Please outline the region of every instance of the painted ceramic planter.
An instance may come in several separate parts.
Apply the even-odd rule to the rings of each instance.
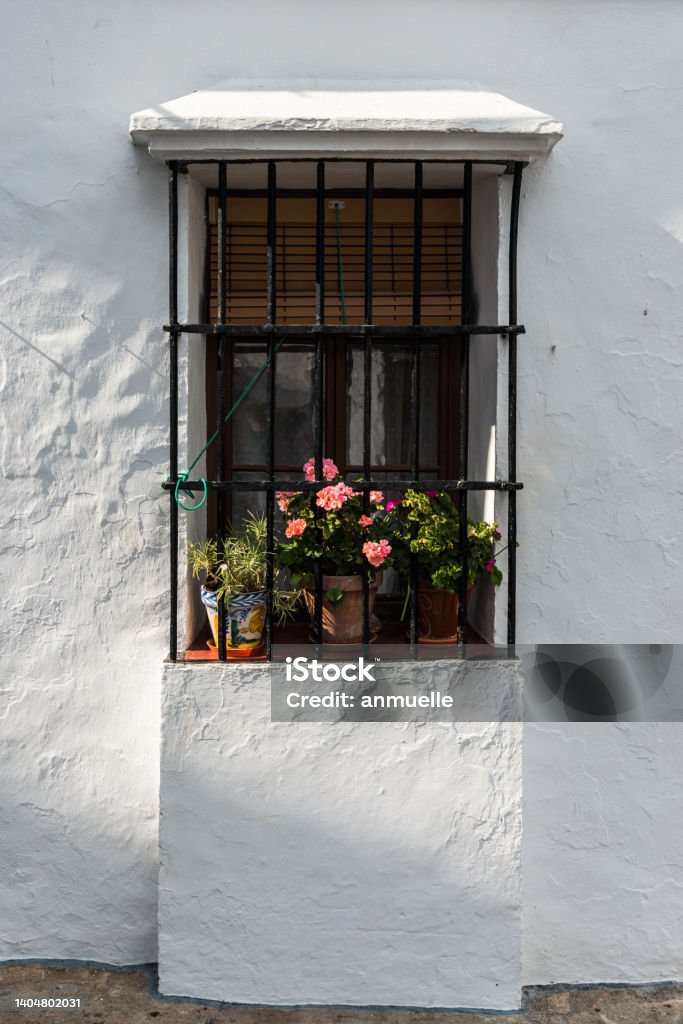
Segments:
[[[267,591],[262,591],[233,595],[229,599],[224,612],[225,618],[226,651],[229,657],[249,656],[261,647],[266,615]],[[218,611],[216,594],[202,585],[201,590],[201,599],[206,610],[213,638],[214,644],[218,645]]]
[[[363,588],[361,575],[343,576],[333,576],[323,575],[322,639],[324,643],[337,644],[354,644],[362,642],[363,616]],[[370,630],[373,637],[378,631],[379,622],[372,614],[381,573],[378,573],[374,582],[369,586],[369,602]],[[304,591],[305,604],[313,622],[315,612],[315,591],[307,587]],[[329,589],[338,589],[344,594],[343,599],[334,605],[324,595]]]

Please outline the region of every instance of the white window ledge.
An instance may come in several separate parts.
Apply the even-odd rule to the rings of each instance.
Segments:
[[[236,80],[226,88],[194,92],[131,115],[130,132],[134,144],[147,146],[151,154],[159,159],[198,160],[301,156],[436,159],[469,159],[483,161],[519,160],[529,162],[548,153],[562,136],[562,125],[548,115],[472,85],[452,85],[441,82],[404,83],[392,82],[321,82],[262,87]]]

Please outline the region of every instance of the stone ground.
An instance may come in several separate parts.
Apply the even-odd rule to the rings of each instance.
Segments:
[[[136,968],[116,970],[98,967],[50,966],[31,964],[0,965],[0,1023],[5,1024],[136,1024],[310,1024],[446,1024],[535,1024],[683,1024],[683,985],[665,985],[624,988],[619,987],[531,989],[526,992],[526,1010],[512,1014],[494,1014],[393,1011],[357,1011],[326,1009],[257,1009],[165,999],[157,996],[154,969]],[[16,1009],[14,999],[21,998],[80,998],[82,1009]]]

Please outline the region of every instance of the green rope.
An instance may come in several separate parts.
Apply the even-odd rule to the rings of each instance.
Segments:
[[[219,428],[212,435],[191,464],[186,472],[179,474],[174,491],[174,498],[180,508],[187,511],[192,511],[201,508],[207,500],[208,492],[208,487],[206,479],[202,478],[203,492],[202,497],[198,503],[191,506],[185,505],[180,501],[178,492],[182,489],[184,494],[193,496],[193,492],[181,486],[189,477],[191,471],[218,436]],[[244,399],[254,387],[267,368],[268,359],[260,367],[224,417],[223,423],[227,423]],[[275,347],[272,354],[275,355],[284,343],[286,337],[281,337]]]
[[[346,301],[342,252],[341,240],[340,217],[338,205],[335,210],[337,245],[338,267],[341,301],[342,307],[343,323],[348,324]]]

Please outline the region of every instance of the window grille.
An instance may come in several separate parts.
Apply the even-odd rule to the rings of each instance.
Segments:
[[[458,617],[458,654],[466,657],[467,589],[467,516],[469,491],[490,490],[507,493],[507,643],[514,647],[516,607],[516,493],[522,486],[516,472],[516,383],[517,337],[525,331],[517,321],[517,234],[523,163],[501,163],[513,175],[508,264],[509,302],[508,324],[471,324],[472,161],[437,161],[463,167],[462,224],[437,232],[425,229],[424,211],[428,198],[423,182],[423,161],[302,160],[317,165],[313,224],[287,237],[287,224],[278,220],[277,161],[198,161],[217,165],[218,187],[215,193],[215,229],[208,231],[217,298],[209,313],[210,323],[180,323],[178,319],[178,175],[188,170],[188,164],[169,162],[169,322],[164,328],[170,338],[170,478],[163,486],[170,491],[170,567],[171,573],[170,660],[177,659],[178,554],[178,507],[173,497],[178,479],[178,341],[185,334],[191,344],[217,336],[221,371],[217,374],[215,478],[205,483],[216,496],[218,529],[224,529],[226,497],[233,492],[256,492],[265,495],[269,553],[274,550],[274,505],[277,490],[316,491],[327,484],[323,477],[325,402],[324,367],[326,341],[341,335],[354,341],[362,350],[363,378],[362,415],[362,478],[353,482],[368,503],[370,491],[440,490],[452,494],[459,512],[461,572]],[[500,335],[508,341],[508,478],[490,481],[468,479],[469,406],[468,395],[470,345],[484,335]],[[266,469],[262,480],[227,479],[223,423],[226,412],[227,338],[244,337],[261,344],[266,363]],[[313,410],[315,481],[277,479],[275,455],[276,342],[280,339],[306,339],[314,345]],[[457,477],[426,479],[420,461],[420,380],[421,348],[430,341],[447,342],[459,339],[459,420]],[[408,473],[394,479],[374,480],[371,453],[372,403],[371,382],[373,351],[381,343],[407,346],[410,353]],[[335,240],[331,237],[325,180],[327,163],[364,163],[363,221],[355,225],[349,275],[351,301],[346,323],[341,318],[340,292],[335,274]],[[412,224],[399,226],[389,224],[381,232],[375,229],[375,212],[382,198],[374,186],[376,162],[412,164],[414,185],[411,192]],[[231,166],[235,163],[267,164],[265,215],[238,227],[227,224],[228,177]],[[411,654],[417,656],[418,602],[418,558],[412,555],[409,636]],[[322,565],[316,564],[313,641],[317,648],[322,642]],[[273,554],[268,555],[268,604],[266,622],[266,657],[272,657],[272,606]],[[363,574],[363,645],[370,642],[369,582]],[[452,258],[453,279],[437,270],[433,252],[441,245]],[[218,659],[226,660],[225,619],[219,602]],[[183,481],[183,490],[202,492],[202,480]],[[290,276],[284,287],[276,280],[277,268]]]

